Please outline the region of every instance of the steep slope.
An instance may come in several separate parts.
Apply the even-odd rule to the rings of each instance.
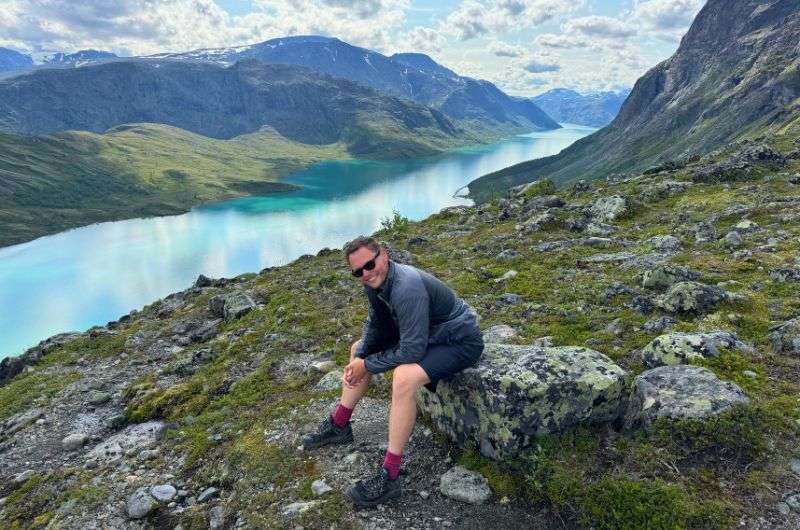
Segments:
[[[250,46],[196,51],[178,54],[163,54],[152,57],[186,61],[211,62],[228,65],[244,59],[256,59],[268,63],[300,65],[332,76],[344,78],[389,94],[438,108],[453,118],[481,120],[483,126],[503,131],[517,131],[537,129],[554,129],[560,127],[530,100],[508,96],[491,83],[460,76],[436,63],[429,57],[422,54],[396,54],[391,57],[366,49],[350,45],[338,39],[318,36],[300,36],[275,39]]]
[[[602,127],[613,121],[630,91],[626,90],[598,92],[582,94],[572,90],[559,88],[548,91],[531,99],[534,103],[551,117],[560,123],[571,123],[595,127]]]
[[[101,132],[121,124],[146,122],[167,124],[210,137],[224,139],[257,131],[266,125],[290,140],[315,145],[344,142],[353,155],[377,155],[387,157],[430,153],[463,139],[453,124],[438,111],[403,100],[386,96],[346,80],[330,78],[303,68],[283,65],[266,65],[257,61],[246,61],[227,68],[214,65],[163,61],[126,61],[66,70],[41,70],[0,82],[0,131],[21,134],[47,134],[65,130],[82,130]]]
[[[0,48],[0,72],[14,71],[27,69],[33,67],[33,60],[28,56],[6,48]]]
[[[698,15],[673,56],[652,69],[638,80],[616,119],[604,129],[575,143],[558,155],[516,165],[478,179],[469,186],[474,197],[484,200],[493,193],[547,175],[558,182],[581,178],[598,178],[614,173],[640,170],[666,160],[707,152],[737,138],[773,130],[797,116],[800,93],[800,45],[800,4],[795,0],[743,0],[732,2],[725,0],[710,0]]]

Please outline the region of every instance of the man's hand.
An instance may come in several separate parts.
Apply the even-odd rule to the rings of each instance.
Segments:
[[[364,359],[356,357],[344,368],[344,383],[349,387],[356,387],[368,373],[366,368]]]

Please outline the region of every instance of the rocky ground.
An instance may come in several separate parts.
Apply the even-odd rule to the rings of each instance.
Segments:
[[[675,161],[634,177],[579,183],[557,190],[543,181],[481,206],[449,209],[418,223],[390,222],[378,235],[388,241],[397,260],[413,263],[444,278],[480,313],[488,342],[486,361],[461,383],[491,390],[492,376],[513,380],[506,401],[526,419],[535,397],[523,398],[513,385],[552,385],[556,374],[567,399],[551,399],[550,407],[567,402],[575,408],[548,415],[532,433],[527,423],[492,417],[488,431],[473,422],[449,420],[439,412],[449,407],[420,398],[425,414],[414,433],[404,464],[405,501],[373,510],[354,510],[343,494],[354,480],[377,469],[384,450],[390,379],[379,378],[354,417],[354,444],[304,453],[298,441],[335,403],[340,374],[367,307],[339,252],[326,250],[288,265],[230,279],[199,278],[195,285],[100,328],[51,338],[19,357],[0,362],[0,526],[7,528],[509,528],[796,528],[800,526],[800,170],[794,138],[779,136],[736,145],[702,159]],[[584,380],[587,372],[551,364],[586,357],[613,377],[612,394],[592,395],[598,384],[572,388],[569,381]],[[467,438],[462,448],[448,438]]]

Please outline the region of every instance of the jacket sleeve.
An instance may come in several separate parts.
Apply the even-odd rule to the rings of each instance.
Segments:
[[[365,358],[366,356],[376,352],[376,348],[378,344],[379,335],[377,327],[375,324],[376,321],[375,312],[371,303],[368,303],[369,311],[367,319],[364,324],[359,346],[355,352],[356,357]]]
[[[398,345],[390,349],[368,356],[365,360],[365,368],[372,373],[380,373],[402,364],[416,363],[420,361],[427,351],[429,327],[429,301],[427,292],[420,279],[419,284],[411,284],[399,292],[393,293],[392,300],[392,308],[397,318],[400,338]]]

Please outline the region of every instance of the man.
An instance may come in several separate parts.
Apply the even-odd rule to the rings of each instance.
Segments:
[[[351,346],[350,362],[344,370],[342,395],[339,403],[332,415],[324,420],[317,431],[303,438],[304,448],[309,449],[329,444],[349,443],[354,439],[349,419],[354,408],[366,392],[372,375],[394,368],[389,424],[389,444],[382,467],[376,476],[358,482],[348,493],[357,506],[373,506],[401,496],[401,479],[398,478],[403,452],[412,432],[416,419],[415,393],[423,386],[434,392],[437,383],[476,363],[483,350],[483,343],[475,312],[446,285],[435,277],[414,267],[391,262],[385,248],[369,237],[360,237],[345,245],[344,253],[354,276],[361,279],[369,304],[369,315],[365,324],[362,337]]]

